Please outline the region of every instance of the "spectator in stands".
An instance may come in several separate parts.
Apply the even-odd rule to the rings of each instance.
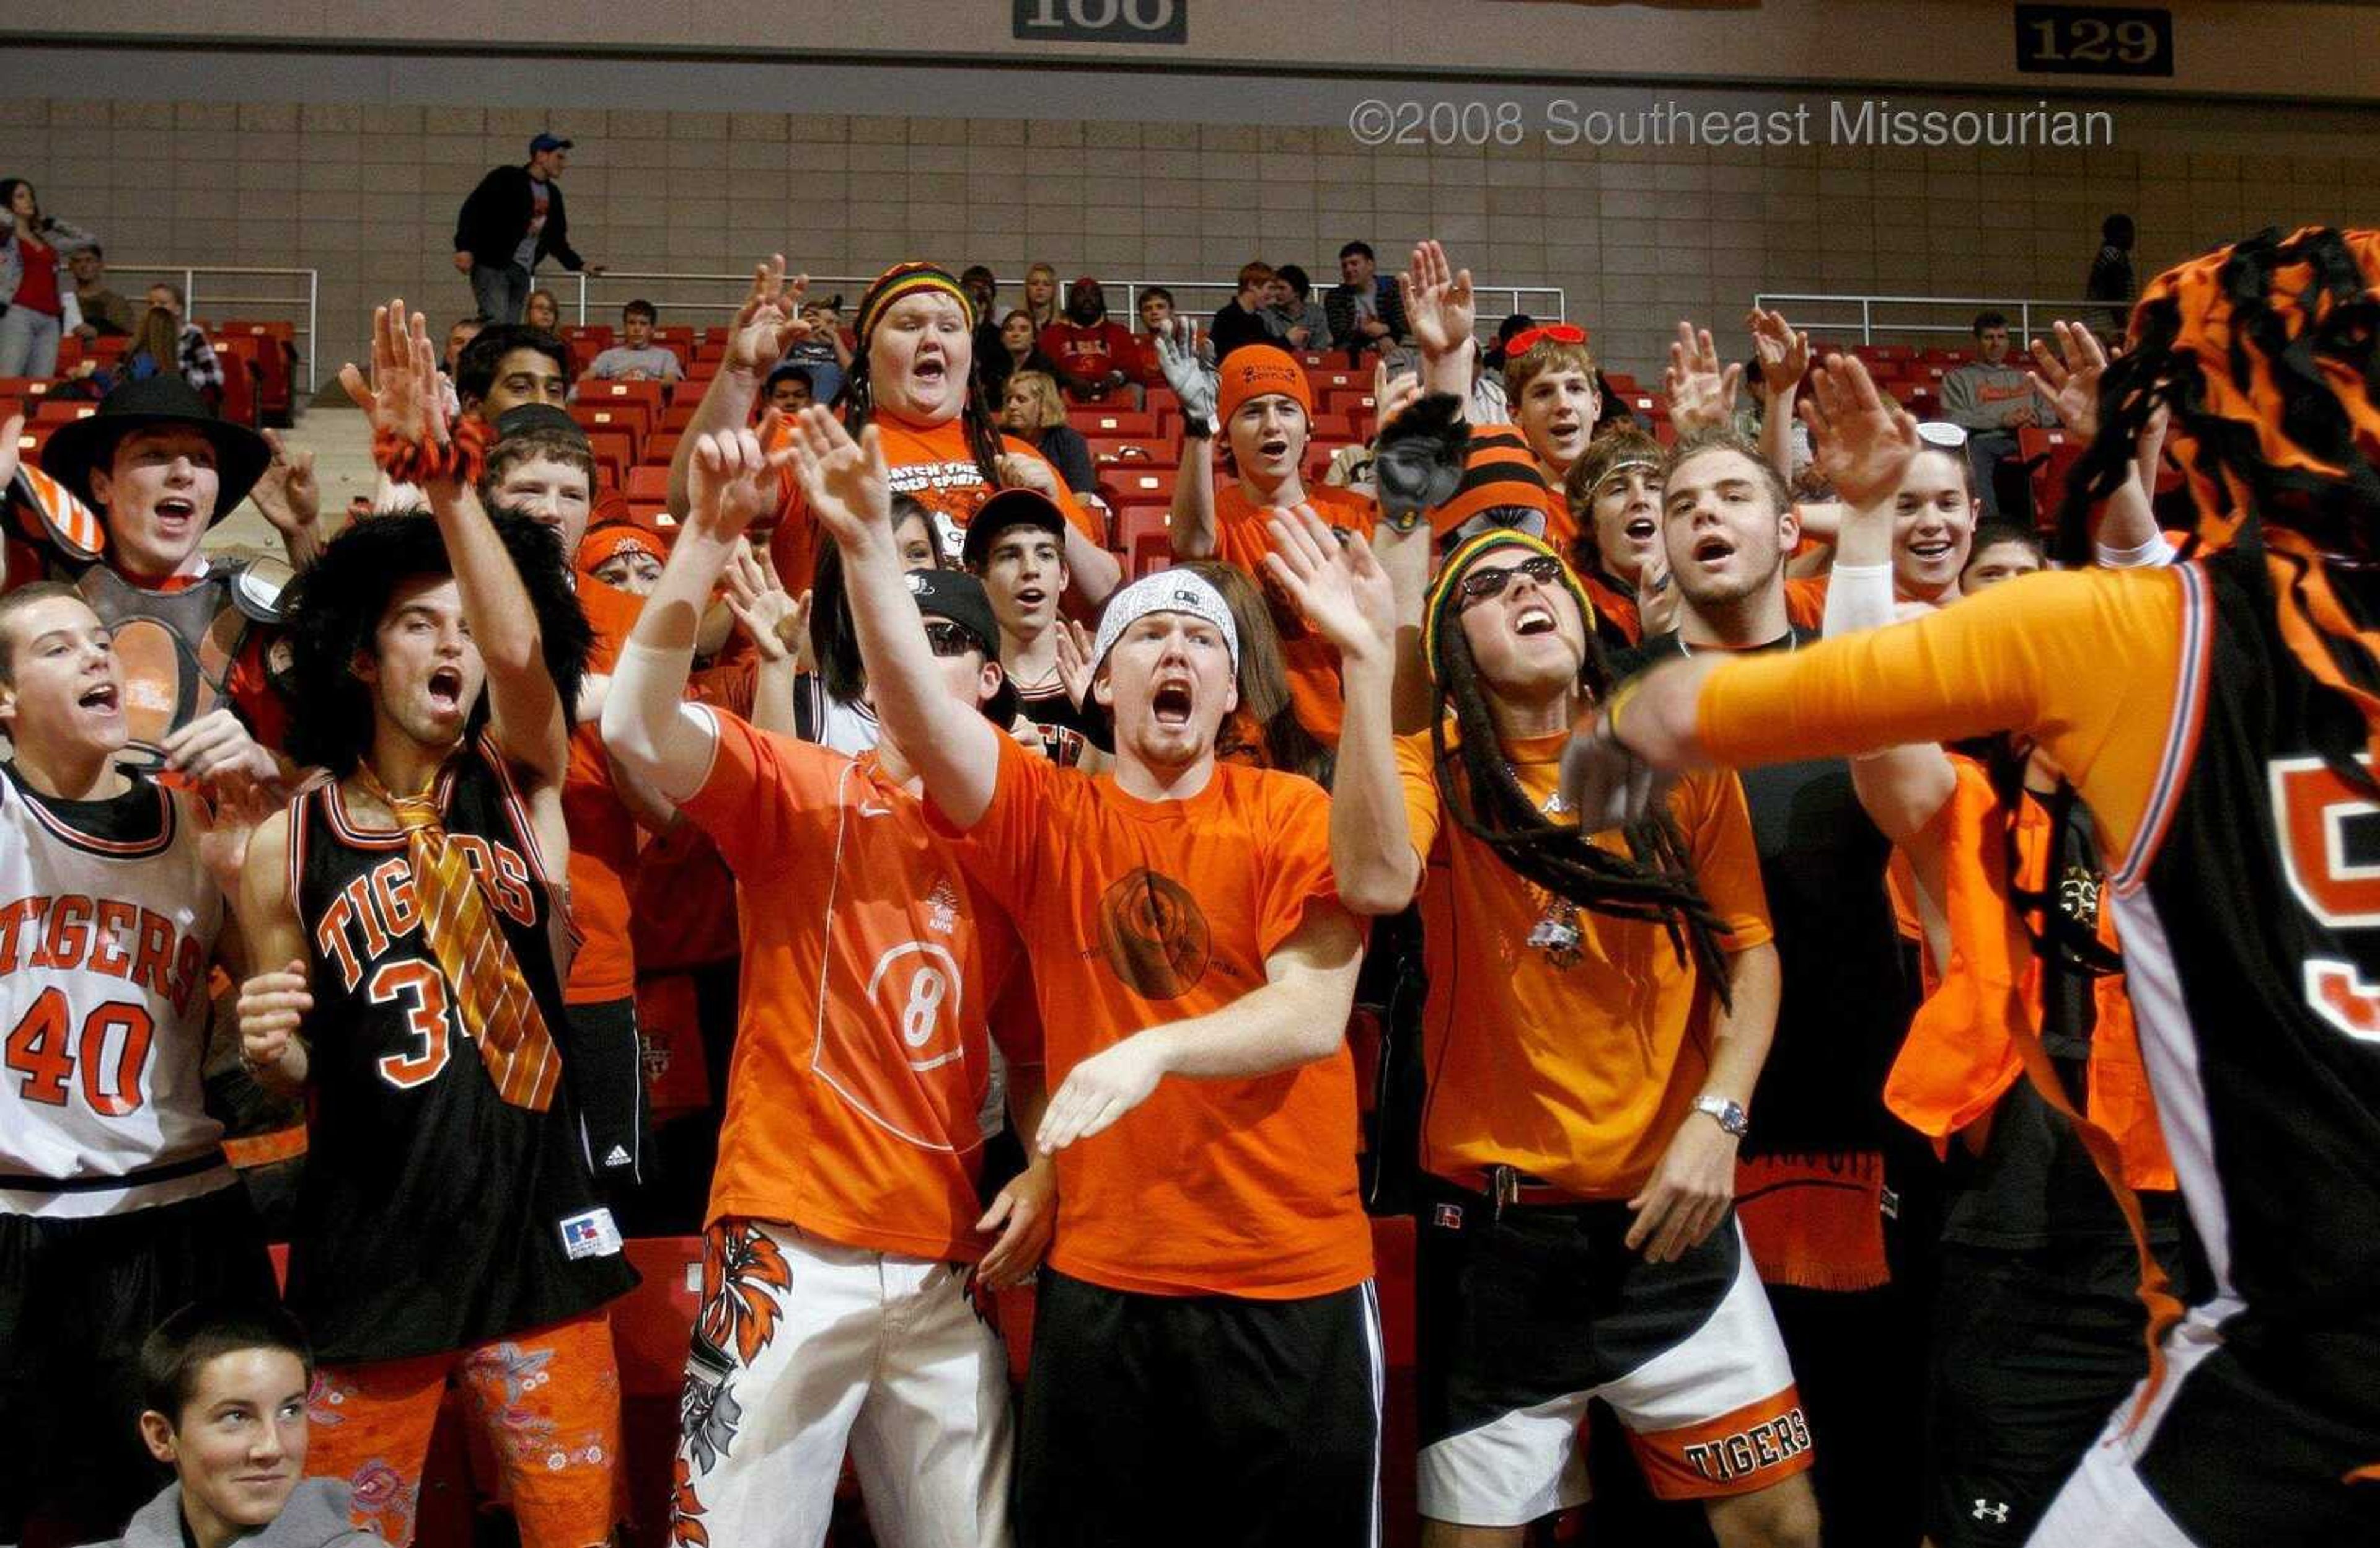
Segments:
[[[143,312],[129,343],[113,372],[101,372],[96,380],[103,394],[122,382],[145,380],[157,375],[181,376],[179,329],[170,313],[153,307]]]
[[[1260,260],[1251,260],[1238,272],[1236,293],[1217,310],[1210,330],[1213,357],[1218,365],[1233,350],[1250,345],[1272,345],[1276,340],[1264,317],[1266,293],[1275,274],[1269,266]]]
[[[1097,493],[1097,474],[1087,442],[1067,421],[1066,411],[1054,378],[1041,370],[1019,370],[1010,376],[1003,394],[1001,429],[1033,446],[1055,467],[1068,489],[1081,494]]]
[[[998,286],[995,272],[986,265],[973,264],[963,271],[960,277],[961,287],[972,306],[975,319],[975,356],[979,368],[999,355],[999,335]]]
[[[524,325],[557,334],[561,333],[561,316],[557,298],[552,290],[538,286],[529,292],[518,320]]]
[[[214,406],[220,407],[225,384],[224,370],[203,331],[186,318],[187,298],[179,286],[161,281],[149,286],[146,298],[151,308],[169,313],[176,328],[179,373]]]
[[[570,271],[601,275],[602,267],[587,263],[569,242],[565,202],[559,183],[574,141],[542,131],[530,140],[528,163],[491,168],[459,210],[454,241],[454,265],[470,280],[480,312],[502,323],[518,322],[538,264],[552,256]]]
[[[2057,416],[2030,369],[2009,362],[2010,335],[2006,317],[1995,309],[1977,314],[1973,326],[1978,357],[1950,371],[1942,379],[1941,405],[1946,419],[1969,432],[1967,451],[1975,492],[1988,519],[2002,514],[1995,478],[2001,466],[2019,459],[2017,429],[2058,424]]]
[[[1027,269],[1024,283],[1025,309],[1031,318],[1036,333],[1060,320],[1061,313],[1058,294],[1058,277],[1055,269],[1047,262],[1036,262]]]
[[[817,400],[811,370],[804,366],[781,363],[771,370],[764,384],[762,401],[764,408],[775,408],[790,416]]]
[[[634,299],[623,308],[622,342],[598,354],[584,375],[589,379],[630,381],[675,381],[683,379],[685,369],[675,351],[655,340],[654,332],[658,320],[657,308],[649,300]]]
[[[1002,351],[996,374],[1003,402],[1006,381],[1018,370],[1034,370],[1056,378],[1057,366],[1041,348],[1029,312],[1020,308],[1011,310],[1002,320],[1000,334]]]
[[[74,283],[74,295],[83,321],[74,331],[87,343],[103,336],[128,336],[139,326],[140,307],[106,285],[103,249],[96,242],[71,251],[67,260]]]
[[[1342,283],[1327,293],[1324,302],[1330,336],[1354,354],[1362,350],[1384,348],[1409,336],[1402,301],[1394,283],[1378,275],[1374,251],[1367,243],[1357,240],[1345,243],[1339,255]]]
[[[526,404],[540,403],[561,407],[567,404],[572,370],[568,346],[554,335],[518,323],[492,325],[481,331],[457,358],[455,382],[462,412],[475,414],[492,427],[507,411]]]
[[[67,322],[66,312],[72,289],[60,282],[66,251],[92,243],[89,234],[41,212],[33,185],[21,178],[0,179],[0,207],[5,205],[7,235],[0,243],[0,377],[55,377],[58,350]]]
[[[1055,363],[1057,376],[1072,402],[1108,403],[1141,375],[1141,352],[1129,331],[1109,318],[1102,286],[1087,274],[1075,280],[1068,290],[1065,316],[1058,322],[1040,330],[1036,340],[1040,350]]]
[[[809,332],[792,345],[780,363],[797,366],[808,371],[812,400],[832,405],[840,396],[850,368],[852,355],[841,323],[842,297],[839,294],[825,299],[807,302],[802,308],[803,319],[809,324]]]
[[[1141,292],[1136,304],[1136,313],[1140,325],[1140,335],[1146,339],[1151,339],[1164,333],[1175,311],[1175,300],[1170,289],[1160,285],[1152,285]]]
[[[2114,303],[2098,315],[2099,331],[2108,339],[2120,340],[2127,332],[2130,308],[2136,294],[2136,281],[2131,254],[2135,239],[2134,223],[2129,215],[2117,213],[2107,216],[2102,224],[2102,244],[2091,266],[2083,294],[2085,299]]]
[[[1326,349],[1331,341],[1326,307],[1313,297],[1310,279],[1301,266],[1292,263],[1278,267],[1268,289],[1266,318],[1277,339],[1293,351]]]
[[[667,559],[668,544],[661,532],[634,523],[607,523],[590,529],[578,547],[577,567],[616,591],[634,597],[649,597],[658,585]]]
[[[966,568],[981,581],[1001,634],[1000,664],[1016,695],[1017,712],[1038,736],[1043,755],[1059,767],[1079,767],[1093,774],[1107,767],[1112,745],[1106,717],[1089,694],[1089,652],[1093,639],[1082,624],[1062,617],[1059,604],[1070,583],[1064,555],[1066,519],[1054,504],[1032,490],[1003,490],[986,502],[969,526],[962,557]]]
[[[451,423],[460,413],[459,397],[455,384],[455,375],[461,356],[471,341],[488,325],[489,319],[476,313],[457,320],[450,329],[443,352],[439,387],[446,419]]]
[[[123,1536],[99,1548],[385,1548],[380,1536],[350,1526],[351,1492],[337,1480],[302,1478],[310,1436],[307,1400],[315,1368],[310,1350],[297,1320],[271,1300],[249,1304],[208,1301],[186,1305],[166,1317],[141,1345],[139,1360],[148,1404],[139,1419],[140,1436],[155,1460],[172,1469],[176,1478],[133,1518]]]

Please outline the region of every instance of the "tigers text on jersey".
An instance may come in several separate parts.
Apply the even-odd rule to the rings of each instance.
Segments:
[[[209,968],[225,919],[224,899],[198,853],[202,824],[181,796],[137,776],[124,796],[95,802],[54,801],[30,792],[12,764],[0,764],[0,1213],[66,1218],[121,1214],[208,1193],[235,1180],[221,1154],[221,1125],[202,1111],[200,1074],[210,1024]]]
[[[290,893],[309,941],[314,1009],[306,1021],[316,1112],[294,1228],[287,1298],[326,1361],[394,1359],[455,1349],[560,1320],[605,1301],[634,1284],[608,1214],[597,1205],[566,1081],[546,1112],[509,1104],[499,1094],[425,937],[404,835],[357,828],[336,782],[303,793],[290,805]],[[550,1030],[559,1038],[565,1022],[556,949],[563,917],[520,796],[497,754],[484,744],[451,759],[433,788],[449,841],[461,848]]]

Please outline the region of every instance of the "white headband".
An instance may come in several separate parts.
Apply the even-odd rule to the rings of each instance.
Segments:
[[[1101,615],[1092,652],[1092,665],[1095,671],[1125,630],[1141,618],[1157,612],[1181,612],[1198,618],[1216,627],[1223,636],[1235,675],[1239,660],[1239,644],[1232,616],[1222,597],[1210,583],[1187,569],[1171,568],[1147,574],[1112,595]]]

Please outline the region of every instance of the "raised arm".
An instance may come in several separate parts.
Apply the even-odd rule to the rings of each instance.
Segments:
[[[1327,1058],[1343,1042],[1362,954],[1363,932],[1343,908],[1323,902],[1309,908],[1298,928],[1266,958],[1267,982],[1213,1012],[1146,1029],[1076,1064],[1050,1099],[1035,1139],[1042,1155],[1104,1131],[1148,1098],[1166,1076],[1205,1080],[1243,1079],[1273,1073]]]
[[[794,420],[789,442],[801,489],[813,513],[841,550],[850,609],[871,696],[882,725],[919,772],[929,797],[960,828],[971,828],[987,811],[998,779],[1000,732],[980,716],[954,713],[903,572],[891,524],[891,482],[877,429],[869,425],[856,442],[829,410],[812,406]]]
[[[1398,913],[1410,902],[1422,879],[1391,740],[1391,696],[1396,666],[1395,598],[1390,578],[1369,548],[1360,541],[1343,543],[1309,507],[1302,506],[1269,522],[1273,551],[1264,558],[1267,571],[1298,606],[1309,623],[1340,652],[1345,713],[1332,784],[1330,833],[1334,878],[1342,903],[1359,915]]]
[[[751,521],[777,504],[778,471],[792,456],[791,450],[763,451],[763,436],[776,425],[774,414],[759,433],[747,428],[699,437],[692,460],[692,503],[656,589],[648,599],[616,664],[601,722],[604,744],[624,767],[673,802],[684,802],[703,787],[716,750],[716,729],[708,712],[684,702],[700,619],[714,587]]]
[[[1730,429],[1744,370],[1741,361],[1721,366],[1712,334],[1682,320],[1677,325],[1677,338],[1670,346],[1664,383],[1673,426],[1681,436],[1703,429]]]
[[[1398,290],[1408,326],[1421,357],[1420,378],[1424,393],[1448,393],[1467,404],[1471,391],[1473,360],[1478,348],[1475,336],[1476,302],[1470,271],[1454,271],[1440,243],[1427,238],[1415,246],[1407,271],[1397,277]]]
[[[701,436],[747,428],[767,375],[790,346],[813,330],[799,313],[808,276],[799,274],[788,282],[783,255],[773,255],[755,268],[753,282],[731,326],[727,350],[673,454],[665,499],[670,512],[680,522],[686,520],[691,498],[688,477],[694,447]]]
[[[469,482],[449,473],[424,480],[423,488],[446,547],[466,623],[484,661],[491,710],[490,730],[505,756],[540,786],[558,788],[566,772],[569,723],[546,662],[540,620],[513,559]],[[370,383],[350,364],[342,368],[341,380],[350,397],[369,413],[375,433],[389,433],[425,448],[444,445],[449,436],[437,393],[436,354],[421,314],[408,314],[401,299],[375,309]]]
[[[1839,357],[1812,377],[1812,396],[1802,410],[1812,429],[1819,469],[1843,496],[1843,511],[1827,601],[1826,634],[1830,639],[1896,623],[1891,574],[1895,493],[1919,445],[1914,419],[1879,393],[1860,361]],[[1897,843],[1917,843],[1955,789],[1956,776],[1949,758],[1937,743],[1912,743],[1854,757],[1851,764],[1856,792],[1869,816],[1887,838]]]
[[[1781,313],[1755,308],[1747,317],[1760,367],[1759,389],[1764,403],[1760,451],[1779,477],[1790,485],[1793,478],[1792,440],[1796,396],[1812,362],[1808,334],[1793,330]],[[1812,530],[1805,521],[1804,535]]]
[[[1170,550],[1177,560],[1208,559],[1217,548],[1214,501],[1213,438],[1222,432],[1215,416],[1218,398],[1216,375],[1198,358],[1187,319],[1172,319],[1167,331],[1155,336],[1160,370],[1181,402],[1184,417],[1184,457],[1175,477],[1169,515]]]
[[[2107,568],[2149,567],[2169,563],[2174,556],[2155,521],[2153,500],[2168,417],[2161,406],[2153,415],[2133,449],[2132,476],[2105,500],[2094,533],[2095,562]],[[2042,340],[2031,341],[2035,387],[2052,405],[2059,422],[2084,440],[2095,439],[2099,427],[2098,387],[2108,362],[2107,351],[2095,335],[2080,324],[2058,320],[2053,326],[2058,347],[2054,353]]]

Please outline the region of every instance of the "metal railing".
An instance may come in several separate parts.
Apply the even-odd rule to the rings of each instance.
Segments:
[[[579,272],[552,277],[576,283],[575,299],[564,308],[579,326],[590,322],[590,308],[610,309],[638,298],[649,300],[666,321],[672,312],[699,312],[715,320],[733,314],[752,279],[749,272],[728,273],[607,271],[601,277]],[[1162,288],[1173,295],[1178,311],[1197,316],[1217,310],[1236,293],[1236,282],[1144,279],[1101,280],[1111,301],[1111,315],[1135,327],[1139,295],[1151,288]],[[1540,320],[1567,321],[1566,291],[1558,286],[1475,284],[1479,329],[1489,334],[1507,314],[1524,312]],[[876,275],[808,275],[808,294],[814,298],[843,295],[846,308],[852,308]],[[680,287],[709,287],[717,293],[684,299]],[[607,293],[599,304],[591,296],[591,285],[604,286]],[[555,288],[547,277],[539,278],[540,287]],[[1112,302],[1120,291],[1122,304]]]
[[[320,274],[316,269],[109,261],[110,277],[146,274],[156,280],[178,281],[184,297],[186,320],[197,320],[202,302],[222,316],[245,316],[243,311],[224,311],[227,308],[272,308],[291,310],[299,315],[291,319],[293,333],[301,340],[298,355],[304,369],[305,389],[310,399],[317,391]],[[293,296],[249,296],[201,291],[198,282],[202,275],[212,280],[297,279],[303,293]]]
[[[1755,296],[1755,307],[1785,312],[1794,327],[1825,337],[1857,330],[1860,345],[1875,345],[1878,333],[1900,335],[1953,334],[1972,338],[1974,315],[1983,310],[1998,310],[2008,316],[2015,341],[2036,337],[2036,317],[2044,328],[2053,320],[2096,322],[2110,309],[2124,307],[2124,303],[1994,296],[1963,297],[1769,293]]]

